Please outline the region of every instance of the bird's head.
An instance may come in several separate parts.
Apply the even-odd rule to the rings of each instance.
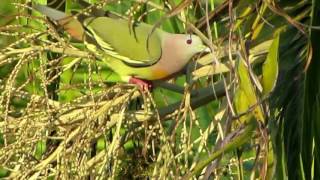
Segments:
[[[206,46],[204,45],[201,39],[197,35],[183,34],[175,34],[173,38],[171,46],[174,48],[174,53],[178,53],[176,54],[183,59],[183,60],[188,61],[196,54],[202,52],[208,52],[211,50]]]

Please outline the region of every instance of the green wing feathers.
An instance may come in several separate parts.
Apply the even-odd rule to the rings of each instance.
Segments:
[[[126,20],[118,19],[114,19],[106,17],[100,17],[96,18],[89,18],[84,21],[84,25],[89,31],[97,42],[105,52],[114,57],[133,65],[148,65],[152,64],[156,62],[160,59],[161,55],[161,34],[166,32],[157,29],[151,35],[152,26],[142,23],[138,25],[131,28],[130,29],[129,24]]]

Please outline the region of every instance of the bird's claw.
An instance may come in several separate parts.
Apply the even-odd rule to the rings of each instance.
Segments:
[[[146,91],[148,91],[152,89],[152,82],[145,80],[140,79],[133,77],[132,76],[129,80],[129,83],[138,85],[138,86],[141,90],[145,92]]]

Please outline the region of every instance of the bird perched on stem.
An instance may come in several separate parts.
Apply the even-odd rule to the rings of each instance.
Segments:
[[[87,48],[93,52],[108,65],[108,67],[120,76],[122,81],[139,85],[143,90],[151,88],[151,82],[149,81],[164,79],[168,78],[182,70],[192,57],[199,52],[208,51],[208,48],[204,45],[199,37],[195,35],[185,34],[175,34],[166,32],[158,28],[155,28],[151,25],[143,23],[134,24],[131,28],[128,21],[124,19],[116,19],[108,17],[86,17],[77,19],[62,12],[43,5],[35,4],[34,8],[54,21],[59,25],[75,39],[82,41],[86,44]]]

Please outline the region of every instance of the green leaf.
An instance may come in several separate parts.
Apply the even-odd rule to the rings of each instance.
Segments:
[[[42,140],[40,141],[38,141],[36,145],[35,158],[39,160],[40,160],[42,156],[46,151],[47,150],[46,141]]]
[[[101,137],[97,140],[96,148],[98,152],[99,152],[105,149],[106,148],[106,144],[105,139],[103,136]]]
[[[256,105],[259,103],[258,98],[256,94],[256,92],[252,82],[251,81],[249,73],[248,67],[246,67],[244,60],[240,60],[239,64],[238,65],[239,87],[238,91],[236,95],[235,104],[236,109],[238,114],[244,113],[248,111],[250,107],[256,106],[253,110],[253,114],[257,120],[264,122],[264,117],[262,109],[260,105]],[[246,122],[250,120],[248,115],[248,118],[243,118]],[[248,107],[246,111],[245,107]]]
[[[9,171],[5,169],[0,166],[0,178],[7,177],[9,175]]]
[[[238,114],[239,115],[246,112],[250,108],[250,104],[248,102],[247,97],[244,92],[244,91],[239,88],[236,91],[234,98],[234,103],[236,111]],[[239,118],[240,120],[240,122],[247,122],[252,116],[251,114],[248,114],[244,115]]]
[[[273,41],[269,49],[269,52],[265,61],[262,67],[262,80],[263,92],[263,96],[265,96],[269,94],[274,88],[275,87],[278,75],[278,68],[279,46],[279,39],[280,35],[277,35]]]

